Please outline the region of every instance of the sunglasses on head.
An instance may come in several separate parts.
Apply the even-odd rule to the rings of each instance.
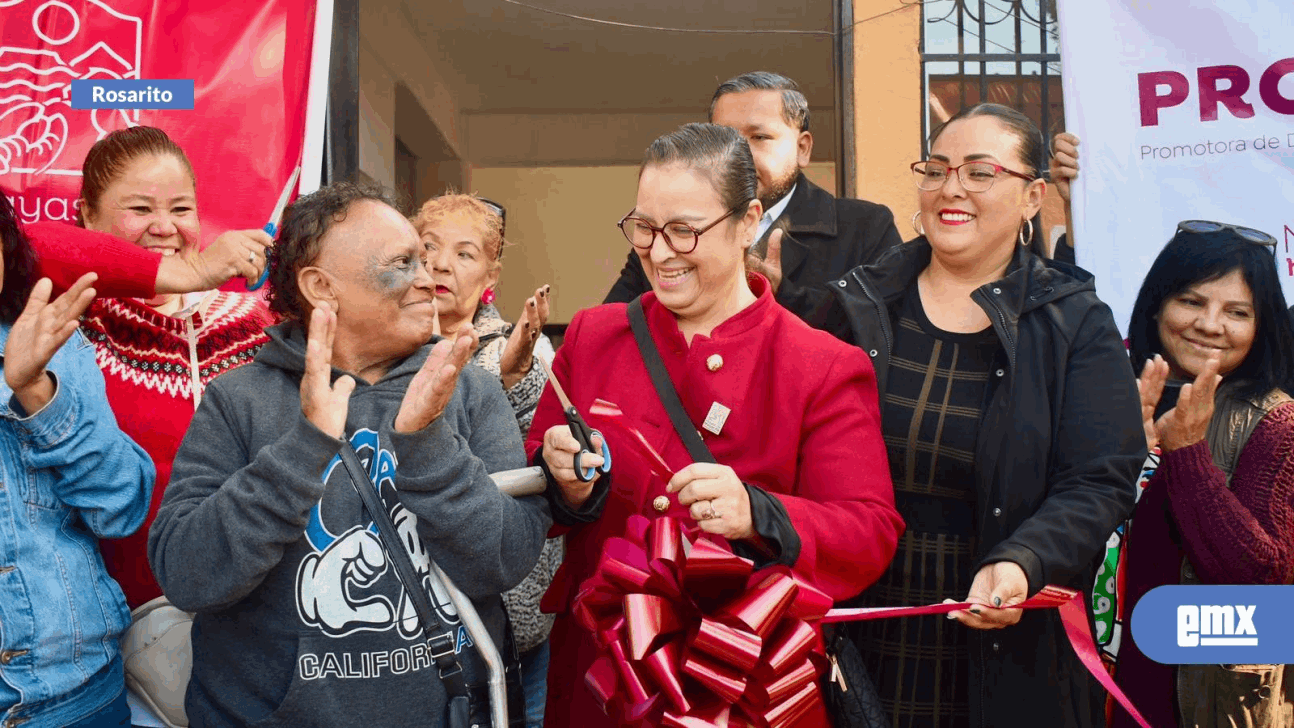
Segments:
[[[499,216],[502,221],[506,223],[506,209],[501,204],[485,198],[476,198],[493,212]]]
[[[1204,234],[1225,231],[1231,231],[1247,241],[1269,247],[1274,256],[1277,245],[1276,238],[1265,232],[1255,229],[1221,222],[1202,220],[1187,220],[1178,223],[1177,230],[1181,232]]]
[[[493,212],[499,216],[501,225],[500,230],[500,238],[504,238],[506,229],[506,209],[500,204],[488,199],[478,197],[477,199]],[[500,259],[503,251],[501,246],[499,255]]]

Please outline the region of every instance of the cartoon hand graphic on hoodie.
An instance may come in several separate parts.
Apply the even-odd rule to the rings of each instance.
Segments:
[[[417,531],[417,517],[401,505],[394,509],[392,520],[399,535],[401,543],[409,555],[419,580],[419,587],[431,595],[432,606],[439,612],[440,619],[447,624],[457,623],[458,619],[456,611],[446,595],[436,588],[430,578],[430,556]],[[407,592],[402,590],[398,611],[400,633],[408,638],[416,637],[422,633],[416,610]]]
[[[309,555],[302,561],[297,580],[299,612],[306,623],[317,626],[329,635],[340,636],[362,627],[390,625],[395,613],[389,601],[380,595],[359,599],[352,595],[350,587],[363,588],[372,586],[387,571],[387,558],[378,537],[361,526],[356,526],[335,541],[322,553]]]
[[[392,521],[400,538],[401,543],[409,555],[416,573],[422,576],[430,573],[430,559],[426,548],[417,531],[418,520],[414,514],[402,505],[397,505],[392,512]]]

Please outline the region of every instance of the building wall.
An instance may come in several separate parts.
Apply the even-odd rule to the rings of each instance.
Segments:
[[[362,42],[359,57],[360,70],[359,79],[359,169],[372,180],[387,187],[395,187],[394,156],[395,86],[394,79],[368,47]]]
[[[462,157],[460,100],[450,91],[453,80],[451,66],[438,57],[440,49],[423,41],[401,0],[365,0],[360,16],[359,80],[360,131],[359,166],[362,174],[388,187],[395,187],[395,140],[397,136],[424,162],[419,171],[420,182],[444,176],[452,180],[462,176],[450,169],[431,171],[427,165]]]
[[[917,191],[908,166],[924,153],[921,136],[924,101],[922,97],[920,42],[921,4],[915,3],[896,11],[893,0],[854,0],[855,35],[854,39],[855,83],[854,87],[857,190],[858,197],[887,205],[893,211],[900,234],[905,240],[917,236],[910,222],[918,207]],[[1050,242],[1052,228],[1065,223],[1062,200],[1049,186],[1042,213],[1044,232]]]
[[[921,6],[916,3],[896,11],[894,0],[854,0],[854,104],[857,188],[856,193],[859,198],[887,205],[893,211],[901,235],[906,239],[915,235],[908,221],[917,209],[917,191],[908,167],[921,153],[921,122],[923,106],[919,49]]]

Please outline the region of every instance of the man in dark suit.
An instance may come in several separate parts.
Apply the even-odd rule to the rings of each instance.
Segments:
[[[883,205],[852,199],[837,199],[808,180],[801,170],[809,164],[813,141],[809,128],[808,102],[793,80],[768,72],[752,72],[730,79],[718,87],[711,101],[709,121],[737,129],[749,142],[758,174],[758,195],[765,211],[746,265],[769,279],[779,304],[804,319],[829,295],[824,285],[859,265],[872,262],[890,247],[901,242],[891,211]],[[651,289],[637,253],[631,249],[623,271],[603,302],[626,302]]]

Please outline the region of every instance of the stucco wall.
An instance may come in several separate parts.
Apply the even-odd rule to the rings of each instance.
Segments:
[[[919,158],[922,114],[921,75],[919,48],[921,8],[917,3],[893,12],[897,6],[896,0],[854,0],[854,34],[855,84],[854,91],[857,197],[889,206],[894,213],[901,235],[906,239],[915,235],[908,221],[917,208],[916,189],[907,165]]]

